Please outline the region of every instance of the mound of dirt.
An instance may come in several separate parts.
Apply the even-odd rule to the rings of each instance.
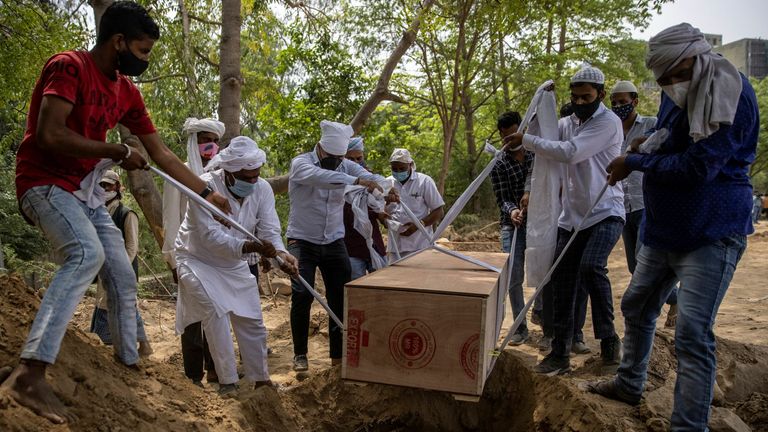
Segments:
[[[55,427],[0,393],[0,431],[65,430],[102,431],[221,431],[232,432],[258,430],[293,431],[542,431],[661,431],[667,428],[672,406],[676,364],[672,334],[667,331],[658,331],[649,371],[649,384],[642,405],[633,407],[579,390],[582,381],[606,377],[595,355],[569,376],[552,378],[536,375],[532,369],[538,358],[519,350],[509,349],[502,354],[486,384],[483,396],[478,403],[462,402],[445,393],[383,385],[345,383],[340,378],[340,368],[317,368],[305,379],[283,381],[280,389],[265,388],[247,390],[245,385],[233,398],[222,399],[211,389],[201,389],[191,384],[183,375],[180,356],[174,353],[161,362],[143,361],[140,372],[126,368],[113,361],[111,349],[72,325],[67,333],[57,363],[49,369],[49,377],[58,395],[80,419],[76,424]],[[718,339],[718,383],[721,390],[717,409],[718,419],[741,419],[755,431],[768,431],[768,348]],[[15,276],[0,276],[0,365],[15,364],[39,302],[37,295]],[[290,329],[286,322],[282,322],[270,331],[270,344],[279,352],[284,350],[288,369]],[[317,333],[315,339],[327,339],[327,316],[314,312],[312,321]]]
[[[530,369],[536,359],[518,352],[508,351],[501,356],[488,380],[484,394],[479,403],[457,401],[449,394],[438,392],[374,384],[357,384],[345,383],[340,380],[340,367],[326,370],[304,381],[301,385],[277,394],[263,392],[253,395],[242,395],[245,414],[255,428],[275,427],[274,419],[280,419],[280,430],[347,431],[463,431],[470,430],[493,431],[620,431],[641,431],[646,429],[641,421],[632,418],[632,407],[617,403],[601,404],[594,396],[581,392],[570,379],[544,377],[536,374]],[[282,408],[275,411],[277,401]]]
[[[139,371],[121,366],[113,360],[112,350],[82,331],[69,327],[56,364],[48,368],[48,378],[60,399],[80,418],[77,423],[67,426],[55,426],[22,407],[5,394],[0,393],[0,431],[68,430],[101,431],[219,431],[247,430],[248,426],[238,407],[200,389],[184,378],[180,368],[151,362],[142,363]],[[0,365],[17,365],[19,353],[39,304],[39,298],[16,276],[0,276]]]

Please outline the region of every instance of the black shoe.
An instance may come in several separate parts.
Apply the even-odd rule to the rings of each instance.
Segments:
[[[293,370],[299,372],[309,371],[308,370],[308,360],[306,355],[295,355],[293,361]]]
[[[570,364],[568,356],[562,357],[550,353],[533,369],[537,373],[552,376],[564,374],[571,371]]]
[[[526,342],[529,338],[529,334],[527,328],[526,330],[520,331],[514,334],[510,341],[510,345],[517,346],[521,345]]]
[[[581,340],[574,340],[572,344],[571,351],[572,353],[580,355],[583,354],[587,354],[591,352],[591,349],[587,346],[585,342]]]
[[[534,310],[531,314],[531,322],[534,324],[541,326],[542,322],[541,312],[539,311]]]
[[[587,391],[600,395],[604,397],[626,403],[630,405],[635,406],[639,404],[641,400],[641,396],[632,395],[623,390],[616,382],[615,379],[604,381],[597,381],[591,382],[586,384]]]
[[[604,339],[601,340],[601,357],[604,365],[610,366],[615,365],[619,365],[621,361],[622,351],[622,344],[618,335],[614,335],[613,337]]]
[[[221,384],[218,390],[218,394],[221,396],[225,396],[230,395],[237,391],[237,385],[233,383],[233,384]]]

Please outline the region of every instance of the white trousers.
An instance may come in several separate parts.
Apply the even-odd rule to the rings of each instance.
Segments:
[[[245,378],[250,381],[264,381],[269,380],[267,357],[267,331],[262,319],[241,317],[230,312],[220,317],[216,314],[212,301],[204,289],[199,279],[191,272],[185,271],[183,277],[187,300],[197,302],[199,307],[208,311],[202,319],[203,330],[206,336],[220,384],[232,384],[238,382],[237,363],[232,335],[230,331],[230,324],[237,339],[244,368]]]

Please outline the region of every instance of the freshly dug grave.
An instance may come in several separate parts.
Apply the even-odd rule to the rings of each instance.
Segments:
[[[538,359],[530,353],[509,349],[501,355],[479,403],[461,402],[444,393],[373,384],[351,384],[340,381],[340,368],[314,367],[310,378],[279,380],[281,389],[240,390],[232,399],[219,398],[213,387],[201,389],[193,385],[184,377],[175,354],[164,361],[145,361],[140,372],[115,364],[110,348],[102,346],[98,340],[73,326],[67,332],[57,364],[50,368],[49,377],[60,397],[81,420],[72,425],[54,426],[0,393],[0,431],[64,430],[101,431],[249,431],[253,430],[298,431],[464,431],[630,431],[665,430],[671,409],[675,374],[674,349],[670,333],[660,332],[657,337],[649,374],[649,386],[644,404],[633,407],[580,391],[579,385],[586,380],[604,376],[596,357],[589,359],[569,376],[552,378],[536,375],[531,369]],[[716,398],[713,419],[721,419],[723,424],[743,421],[755,431],[766,431],[768,404],[768,348],[718,339],[719,391]],[[16,276],[0,276],[0,365],[14,364],[39,303],[37,296]],[[278,352],[289,351],[290,332],[285,328],[273,326],[269,342]],[[291,356],[270,357],[270,365],[277,378],[289,374],[279,372]],[[325,345],[324,316],[318,315],[315,320],[319,328],[311,343]],[[279,303],[273,310],[286,320],[286,305]]]

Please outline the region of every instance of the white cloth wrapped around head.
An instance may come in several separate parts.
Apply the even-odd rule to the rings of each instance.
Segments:
[[[721,124],[733,124],[742,90],[742,78],[736,67],[722,56],[711,51],[711,47],[700,30],[687,23],[681,23],[664,30],[650,39],[646,65],[653,73],[657,80],[685,59],[695,57],[690,82],[671,83],[661,87],[665,93],[675,91],[675,86],[685,86],[683,102],[680,103],[668,94],[673,101],[687,112],[689,123],[689,135],[695,142],[708,137],[717,131]]]
[[[353,151],[355,150],[360,151],[364,151],[364,147],[363,138],[359,136],[350,139],[347,149],[347,151]]]
[[[197,134],[201,132],[209,132],[217,135],[218,139],[222,137],[225,131],[225,127],[224,123],[214,119],[209,118],[201,119],[191,117],[186,119],[182,131],[183,133],[188,135],[187,146],[188,164],[191,170],[198,176],[204,172],[201,160],[201,157],[197,139]]]
[[[227,147],[219,152],[206,166],[206,171],[212,171],[221,168],[229,172],[237,172],[246,169],[251,170],[259,168],[266,162],[266,155],[251,138],[243,136],[239,136],[232,139]]]
[[[399,162],[409,164],[414,162],[409,151],[403,148],[395,148],[390,158],[390,162]]]
[[[649,41],[649,50],[646,57],[646,66],[653,71],[655,79],[659,79],[663,74],[673,68],[684,59],[688,58],[711,51],[711,46],[706,40],[702,32],[696,28],[687,23],[682,23],[666,29],[654,36]]]
[[[351,126],[345,124],[324,120],[320,122],[321,132],[321,138],[319,144],[324,151],[334,156],[344,156],[347,151],[347,147],[354,132]]]

